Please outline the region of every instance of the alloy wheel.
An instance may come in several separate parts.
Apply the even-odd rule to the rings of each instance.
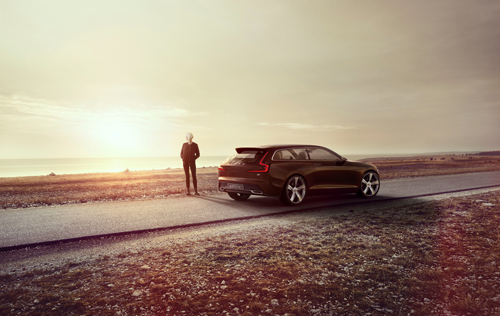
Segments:
[[[378,174],[372,171],[369,171],[363,175],[361,182],[360,191],[360,195],[364,197],[371,197],[375,196],[378,192],[380,187],[380,183]]]
[[[296,205],[302,202],[306,194],[306,185],[305,181],[303,177],[298,175],[290,177],[287,182],[281,198],[280,199],[286,204],[292,205]]]

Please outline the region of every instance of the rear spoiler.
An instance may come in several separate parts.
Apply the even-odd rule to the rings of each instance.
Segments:
[[[267,150],[264,149],[259,147],[238,147],[240,148],[235,148],[236,152],[239,154],[245,151],[257,151],[259,153],[263,153],[267,151]]]

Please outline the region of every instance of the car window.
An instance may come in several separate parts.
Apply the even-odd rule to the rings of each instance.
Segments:
[[[284,149],[278,150],[276,151],[273,157],[273,160],[309,160],[309,157],[306,148],[286,148],[288,149]]]
[[[253,163],[257,161],[258,159],[262,158],[262,153],[257,151],[253,151],[247,150],[249,151],[244,151],[240,153],[234,154],[228,157],[222,164],[225,165],[241,165],[249,163]]]
[[[339,161],[341,160],[338,156],[327,150],[320,148],[310,148],[308,149],[311,160],[324,160],[335,161]]]

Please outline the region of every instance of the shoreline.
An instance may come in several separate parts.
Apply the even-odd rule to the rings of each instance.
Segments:
[[[43,176],[51,174],[63,175],[76,174],[101,173],[120,172],[127,170],[140,171],[146,171],[182,168],[182,160],[178,157],[125,157],[123,158],[69,158],[65,159],[61,158],[47,159],[0,159],[0,178],[8,178],[30,176]],[[227,157],[217,156],[200,157],[197,161],[198,167],[208,167],[217,166]]]

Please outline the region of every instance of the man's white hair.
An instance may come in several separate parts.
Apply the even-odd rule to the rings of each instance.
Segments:
[[[186,139],[189,141],[191,141],[193,138],[194,137],[192,133],[187,133],[186,135]]]

